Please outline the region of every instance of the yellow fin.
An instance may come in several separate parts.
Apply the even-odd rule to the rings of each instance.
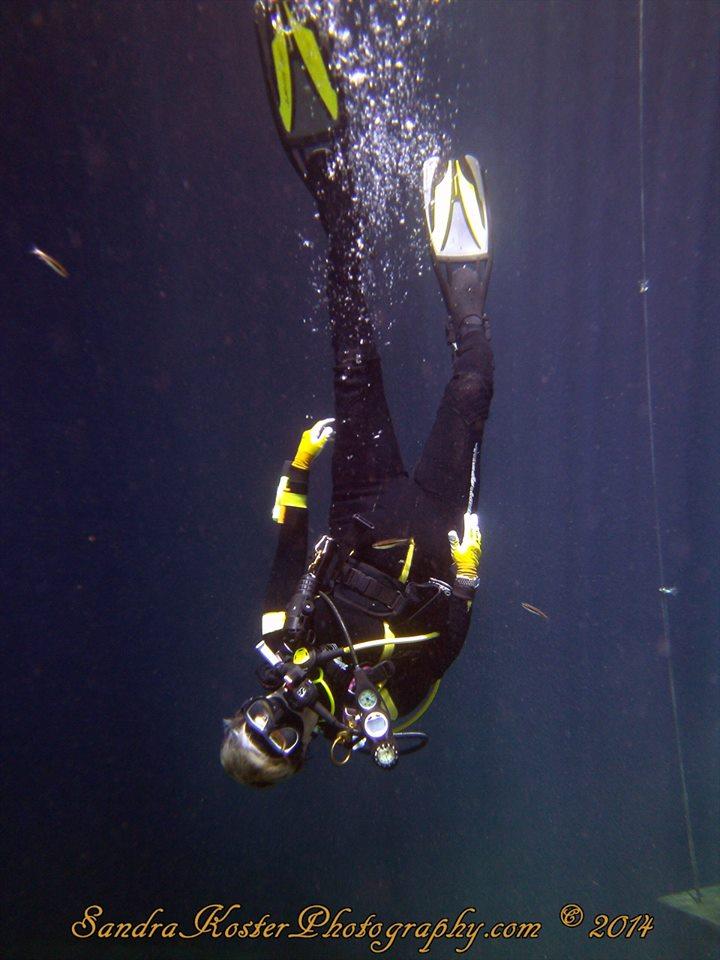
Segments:
[[[311,28],[301,25],[292,14],[286,4],[285,8],[291,28],[293,38],[308,74],[318,94],[332,119],[337,120],[339,113],[338,97],[332,83],[321,51],[315,34]]]

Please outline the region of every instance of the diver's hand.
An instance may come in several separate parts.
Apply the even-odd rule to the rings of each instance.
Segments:
[[[319,421],[303,433],[296,453],[291,465],[300,469],[308,470],[317,456],[322,450],[327,442],[334,435],[334,418],[328,418]]]
[[[478,524],[477,514],[465,513],[464,518],[463,540],[461,542],[455,530],[451,530],[448,535],[452,559],[456,566],[457,576],[473,581],[477,579],[479,566],[482,553],[482,539]]]

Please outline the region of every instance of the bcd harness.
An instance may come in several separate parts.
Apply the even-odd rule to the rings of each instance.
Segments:
[[[428,709],[441,682],[436,679],[424,700],[403,723],[393,726],[399,715],[386,686],[395,669],[390,659],[398,645],[415,644],[440,636],[437,631],[409,636],[396,636],[390,623],[399,620],[410,620],[451,590],[448,584],[433,579],[425,584],[407,582],[415,543],[410,539],[401,575],[397,580],[354,557],[352,549],[325,535],[316,545],[314,554],[286,609],[263,615],[263,635],[282,630],[282,645],[276,652],[262,639],[256,647],[268,664],[259,672],[263,686],[281,696],[288,709],[296,713],[308,707],[316,711],[322,722],[338,731],[331,748],[331,758],[338,766],[347,762],[355,749],[370,753],[381,769],[393,768],[400,754],[413,752],[428,742],[425,733],[404,731]],[[335,600],[383,622],[383,637],[354,643]],[[347,645],[319,644],[314,630],[317,598],[322,598],[338,626]],[[334,716],[335,701],[325,675],[326,671],[340,677],[350,696],[343,708],[341,720]],[[382,647],[380,661],[371,666],[359,664],[357,652]],[[375,545],[379,549],[398,544],[398,540]],[[320,701],[321,693],[328,700],[329,710]],[[371,528],[366,520],[355,518],[360,525]]]

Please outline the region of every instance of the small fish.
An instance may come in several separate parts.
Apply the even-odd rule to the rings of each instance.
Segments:
[[[660,593],[671,596],[675,597],[678,593],[678,586],[672,586],[670,587],[666,586],[662,586],[658,588]]]
[[[549,620],[549,616],[543,611],[537,607],[532,604],[526,602],[522,602],[521,605],[526,611],[547,621]]]
[[[35,246],[31,249],[30,253],[35,256],[47,265],[57,274],[63,278],[68,278],[69,274],[65,267],[56,259]]]

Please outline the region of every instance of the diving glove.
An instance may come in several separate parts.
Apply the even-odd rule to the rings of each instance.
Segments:
[[[291,466],[308,471],[317,456],[322,450],[327,442],[334,435],[334,418],[329,418],[319,421],[303,433],[296,453]]]
[[[472,513],[465,513],[464,518],[463,538],[461,542],[456,531],[452,530],[448,533],[448,537],[452,558],[456,568],[456,592],[460,592],[467,599],[471,599],[477,586],[478,571],[482,552],[482,538],[479,528],[477,515]]]

